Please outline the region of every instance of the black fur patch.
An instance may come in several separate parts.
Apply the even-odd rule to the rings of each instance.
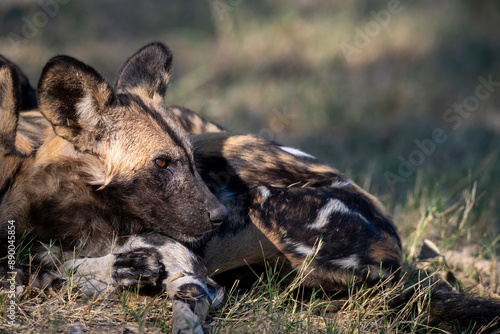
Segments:
[[[194,313],[197,303],[202,302],[207,295],[206,291],[200,285],[193,283],[187,283],[180,286],[174,298],[177,300],[180,300],[187,304]]]
[[[151,248],[138,248],[130,252],[117,254],[114,262],[112,277],[118,280],[118,281],[127,282],[126,286],[132,284],[149,285],[156,285],[160,278],[165,276],[164,269],[160,261],[161,257],[155,249]]]
[[[160,42],[153,42],[144,47],[126,61],[125,64],[120,71],[115,84],[116,89],[121,92],[126,89],[139,86],[149,91],[154,91],[161,96],[165,95],[168,83],[165,78],[170,71],[172,65],[173,55],[169,48],[164,44]]]

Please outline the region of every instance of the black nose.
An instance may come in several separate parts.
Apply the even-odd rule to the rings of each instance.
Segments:
[[[222,224],[228,220],[229,213],[226,207],[222,205],[221,205],[216,208],[217,209],[212,209],[209,213],[209,217],[214,227],[216,227]]]

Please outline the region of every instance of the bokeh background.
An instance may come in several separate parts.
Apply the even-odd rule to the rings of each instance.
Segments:
[[[480,219],[490,226],[484,237],[494,244],[500,225],[500,170],[498,166],[500,135],[500,1],[393,1],[304,0],[290,1],[258,0],[157,1],[109,0],[1,0],[0,5],[0,52],[21,66],[35,86],[45,61],[57,54],[69,54],[90,64],[112,83],[118,70],[127,57],[150,41],[161,40],[168,44],[174,53],[173,75],[166,103],[185,106],[237,132],[249,132],[291,146],[295,146],[328,162],[380,197],[386,206],[397,215],[408,208],[410,196],[418,204],[420,198],[452,202],[477,183],[477,200],[469,220]],[[416,142],[427,143],[435,129],[441,129],[446,140],[423,152]],[[477,99],[476,87],[482,83],[480,77],[491,82],[488,98]],[[467,116],[460,116],[453,111],[454,106],[469,102]],[[410,169],[401,166],[403,159],[419,163]],[[402,177],[396,182],[388,182],[388,175]]]

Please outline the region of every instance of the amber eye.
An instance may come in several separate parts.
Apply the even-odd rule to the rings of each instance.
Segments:
[[[158,167],[163,168],[167,167],[167,161],[164,159],[155,159],[155,163]]]

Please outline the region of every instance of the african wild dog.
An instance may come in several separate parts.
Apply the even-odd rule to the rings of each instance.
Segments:
[[[28,156],[22,156],[13,143],[20,106],[19,79],[13,65],[2,66],[1,155],[0,167],[11,166],[5,161],[16,158],[20,167],[15,169],[15,177],[5,185],[0,204],[0,235],[5,239],[8,220],[15,220],[17,237],[28,231],[38,242],[32,249],[38,260],[48,266],[66,260],[61,269],[73,268],[86,277],[82,288],[98,288],[103,284],[135,284],[139,281],[151,284],[160,284],[173,298],[173,331],[200,332],[199,318],[203,319],[210,304],[218,304],[222,298],[221,289],[208,277],[200,259],[180,242],[194,242],[227,219],[227,210],[208,189],[196,170],[191,146],[163,105],[172,59],[171,51],[163,43],[151,43],[129,58],[120,71],[113,90],[94,69],[69,56],[58,56],[51,59],[44,68],[38,86],[38,102],[40,110],[54,128],[40,148]],[[41,244],[50,246],[50,252],[45,249]],[[80,258],[72,259],[75,253]]]
[[[321,287],[328,291],[345,290],[350,283],[364,283],[373,284],[392,275],[401,265],[401,242],[390,217],[377,199],[367,193],[335,169],[322,163],[312,156],[298,150],[268,142],[251,135],[237,135],[226,133],[213,133],[191,137],[195,150],[195,162],[206,183],[231,212],[229,221],[203,238],[198,249],[206,261],[209,270],[221,272],[261,261],[263,252],[268,260],[284,259],[290,271],[302,265],[308,255],[316,254],[307,269],[304,285],[310,287]],[[319,239],[322,245],[318,247]]]
[[[242,270],[230,270],[262,263],[264,254],[266,260],[282,259],[286,265],[282,270],[284,275],[306,263],[304,286],[336,291],[345,290],[351,283],[366,283],[370,285],[393,274],[391,281],[399,275],[398,270],[401,264],[401,242],[390,218],[378,201],[336,170],[322,163],[312,156],[296,149],[282,146],[251,135],[233,134],[215,124],[209,125],[205,119],[188,110],[184,110],[184,120],[179,123],[186,133],[192,132],[200,134],[191,137],[195,150],[195,160],[200,173],[209,187],[228,208],[230,213],[228,222],[205,236],[197,246],[198,252],[206,261],[209,272],[222,273],[213,277],[218,283],[226,280],[229,284]],[[500,303],[490,300],[475,299],[465,293],[451,290],[447,284],[437,284],[432,291],[430,318],[432,323],[442,323],[450,328],[467,328],[491,333],[499,331]],[[396,309],[402,308],[413,296],[414,291],[420,288],[410,286],[402,295],[394,299],[391,305]],[[219,133],[203,133],[202,128],[217,129]],[[314,256],[310,262],[305,259],[309,254]],[[318,250],[317,239],[323,241]]]

